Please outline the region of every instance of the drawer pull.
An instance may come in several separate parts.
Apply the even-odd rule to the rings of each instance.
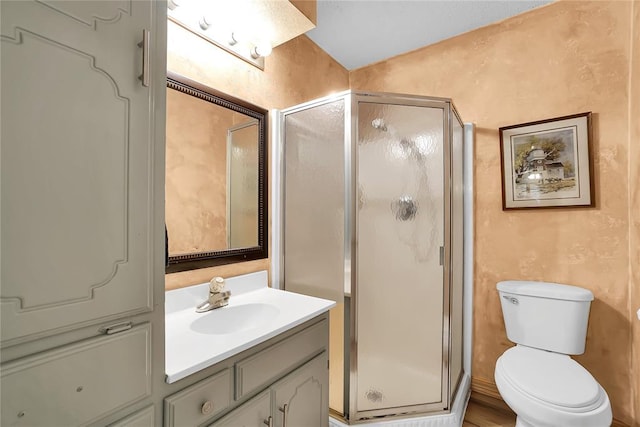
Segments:
[[[283,421],[282,424],[283,427],[286,427],[287,409],[288,405],[284,403],[283,407],[279,408],[278,408],[280,412],[282,412],[283,415],[282,416]]]
[[[130,322],[124,322],[116,324],[105,326],[99,329],[99,332],[106,335],[111,335],[129,330],[133,327],[132,322],[128,321]]]
[[[211,412],[213,409],[214,404],[210,401],[206,401],[202,404],[201,408],[201,412],[205,415],[211,413]]]
[[[272,416],[269,416],[268,419],[264,420],[263,423],[269,427],[273,427],[273,420]]]

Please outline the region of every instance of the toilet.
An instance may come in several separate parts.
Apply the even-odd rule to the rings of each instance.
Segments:
[[[516,344],[498,358],[495,370],[495,381],[502,398],[517,415],[516,427],[607,427],[611,425],[612,417],[610,401],[605,391],[587,370],[569,356],[584,353],[590,305],[594,298],[591,291],[578,287],[553,283],[525,281],[504,281],[497,284],[508,339]]]

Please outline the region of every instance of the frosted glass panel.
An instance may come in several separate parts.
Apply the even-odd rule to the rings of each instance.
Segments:
[[[357,406],[359,411],[417,405],[442,401],[443,349],[443,268],[440,264],[440,247],[444,245],[443,140],[444,114],[442,109],[415,106],[360,103],[358,107],[357,175],[358,183],[357,240]]]
[[[329,407],[333,410],[340,414],[344,414],[344,334],[345,322],[344,324],[345,306],[344,302],[339,302],[336,306],[330,310],[329,355],[330,368],[329,371]]]
[[[229,130],[227,151],[228,159],[228,177],[227,181],[229,188],[227,193],[229,198],[228,203],[229,211],[227,216],[228,222],[228,248],[236,248],[253,247],[258,245],[258,172],[259,168],[258,141],[258,125],[256,121]]]
[[[450,374],[451,384],[450,392],[452,397],[459,379],[462,369],[463,313],[463,260],[464,256],[463,249],[463,125],[453,116],[453,125],[451,160],[452,164],[451,199],[452,206],[451,213],[451,322]]]
[[[284,146],[284,283],[287,290],[330,299],[342,303],[344,283],[344,208],[345,186],[344,159],[344,99],[285,115]]]

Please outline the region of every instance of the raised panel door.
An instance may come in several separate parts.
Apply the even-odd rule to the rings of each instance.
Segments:
[[[328,376],[327,353],[323,352],[322,354],[313,359],[272,386],[273,399],[275,403],[274,418],[274,425],[285,427],[323,427],[328,425]]]
[[[263,426],[274,427],[273,420],[271,413],[270,392],[267,390],[265,391],[231,412],[223,418],[211,425],[211,427],[265,427]]]
[[[144,50],[154,46],[138,46],[143,37],[143,30],[149,30],[151,43],[155,41],[153,24],[155,1],[1,1],[1,80],[2,92],[0,193],[1,197],[0,235],[1,239],[0,277],[1,339],[5,345],[34,339],[76,327],[153,310],[154,253],[161,242],[153,239],[153,220],[159,202],[154,199],[156,168],[157,150],[163,150],[153,136],[155,103],[163,105],[150,89],[165,78],[165,69],[150,69],[151,87],[144,86],[138,77],[143,71]]]
[[[150,396],[152,392],[151,361],[151,324],[144,324],[122,333],[94,338],[27,357],[5,364],[0,374],[2,393],[0,397],[0,426],[67,426],[88,425],[135,402]]]

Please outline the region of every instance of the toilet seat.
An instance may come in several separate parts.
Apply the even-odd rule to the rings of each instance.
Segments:
[[[501,358],[501,364],[505,378],[509,381],[524,394],[552,405],[562,407],[571,412],[585,412],[599,406],[602,401],[602,391],[599,385],[587,370],[567,355],[548,352],[523,346],[516,346],[506,351]]]
[[[506,351],[497,361],[495,375],[496,383],[501,394],[505,401],[522,419],[535,426],[585,426],[600,427],[609,426],[612,419],[610,404],[607,394],[586,369],[568,356],[518,345]]]

